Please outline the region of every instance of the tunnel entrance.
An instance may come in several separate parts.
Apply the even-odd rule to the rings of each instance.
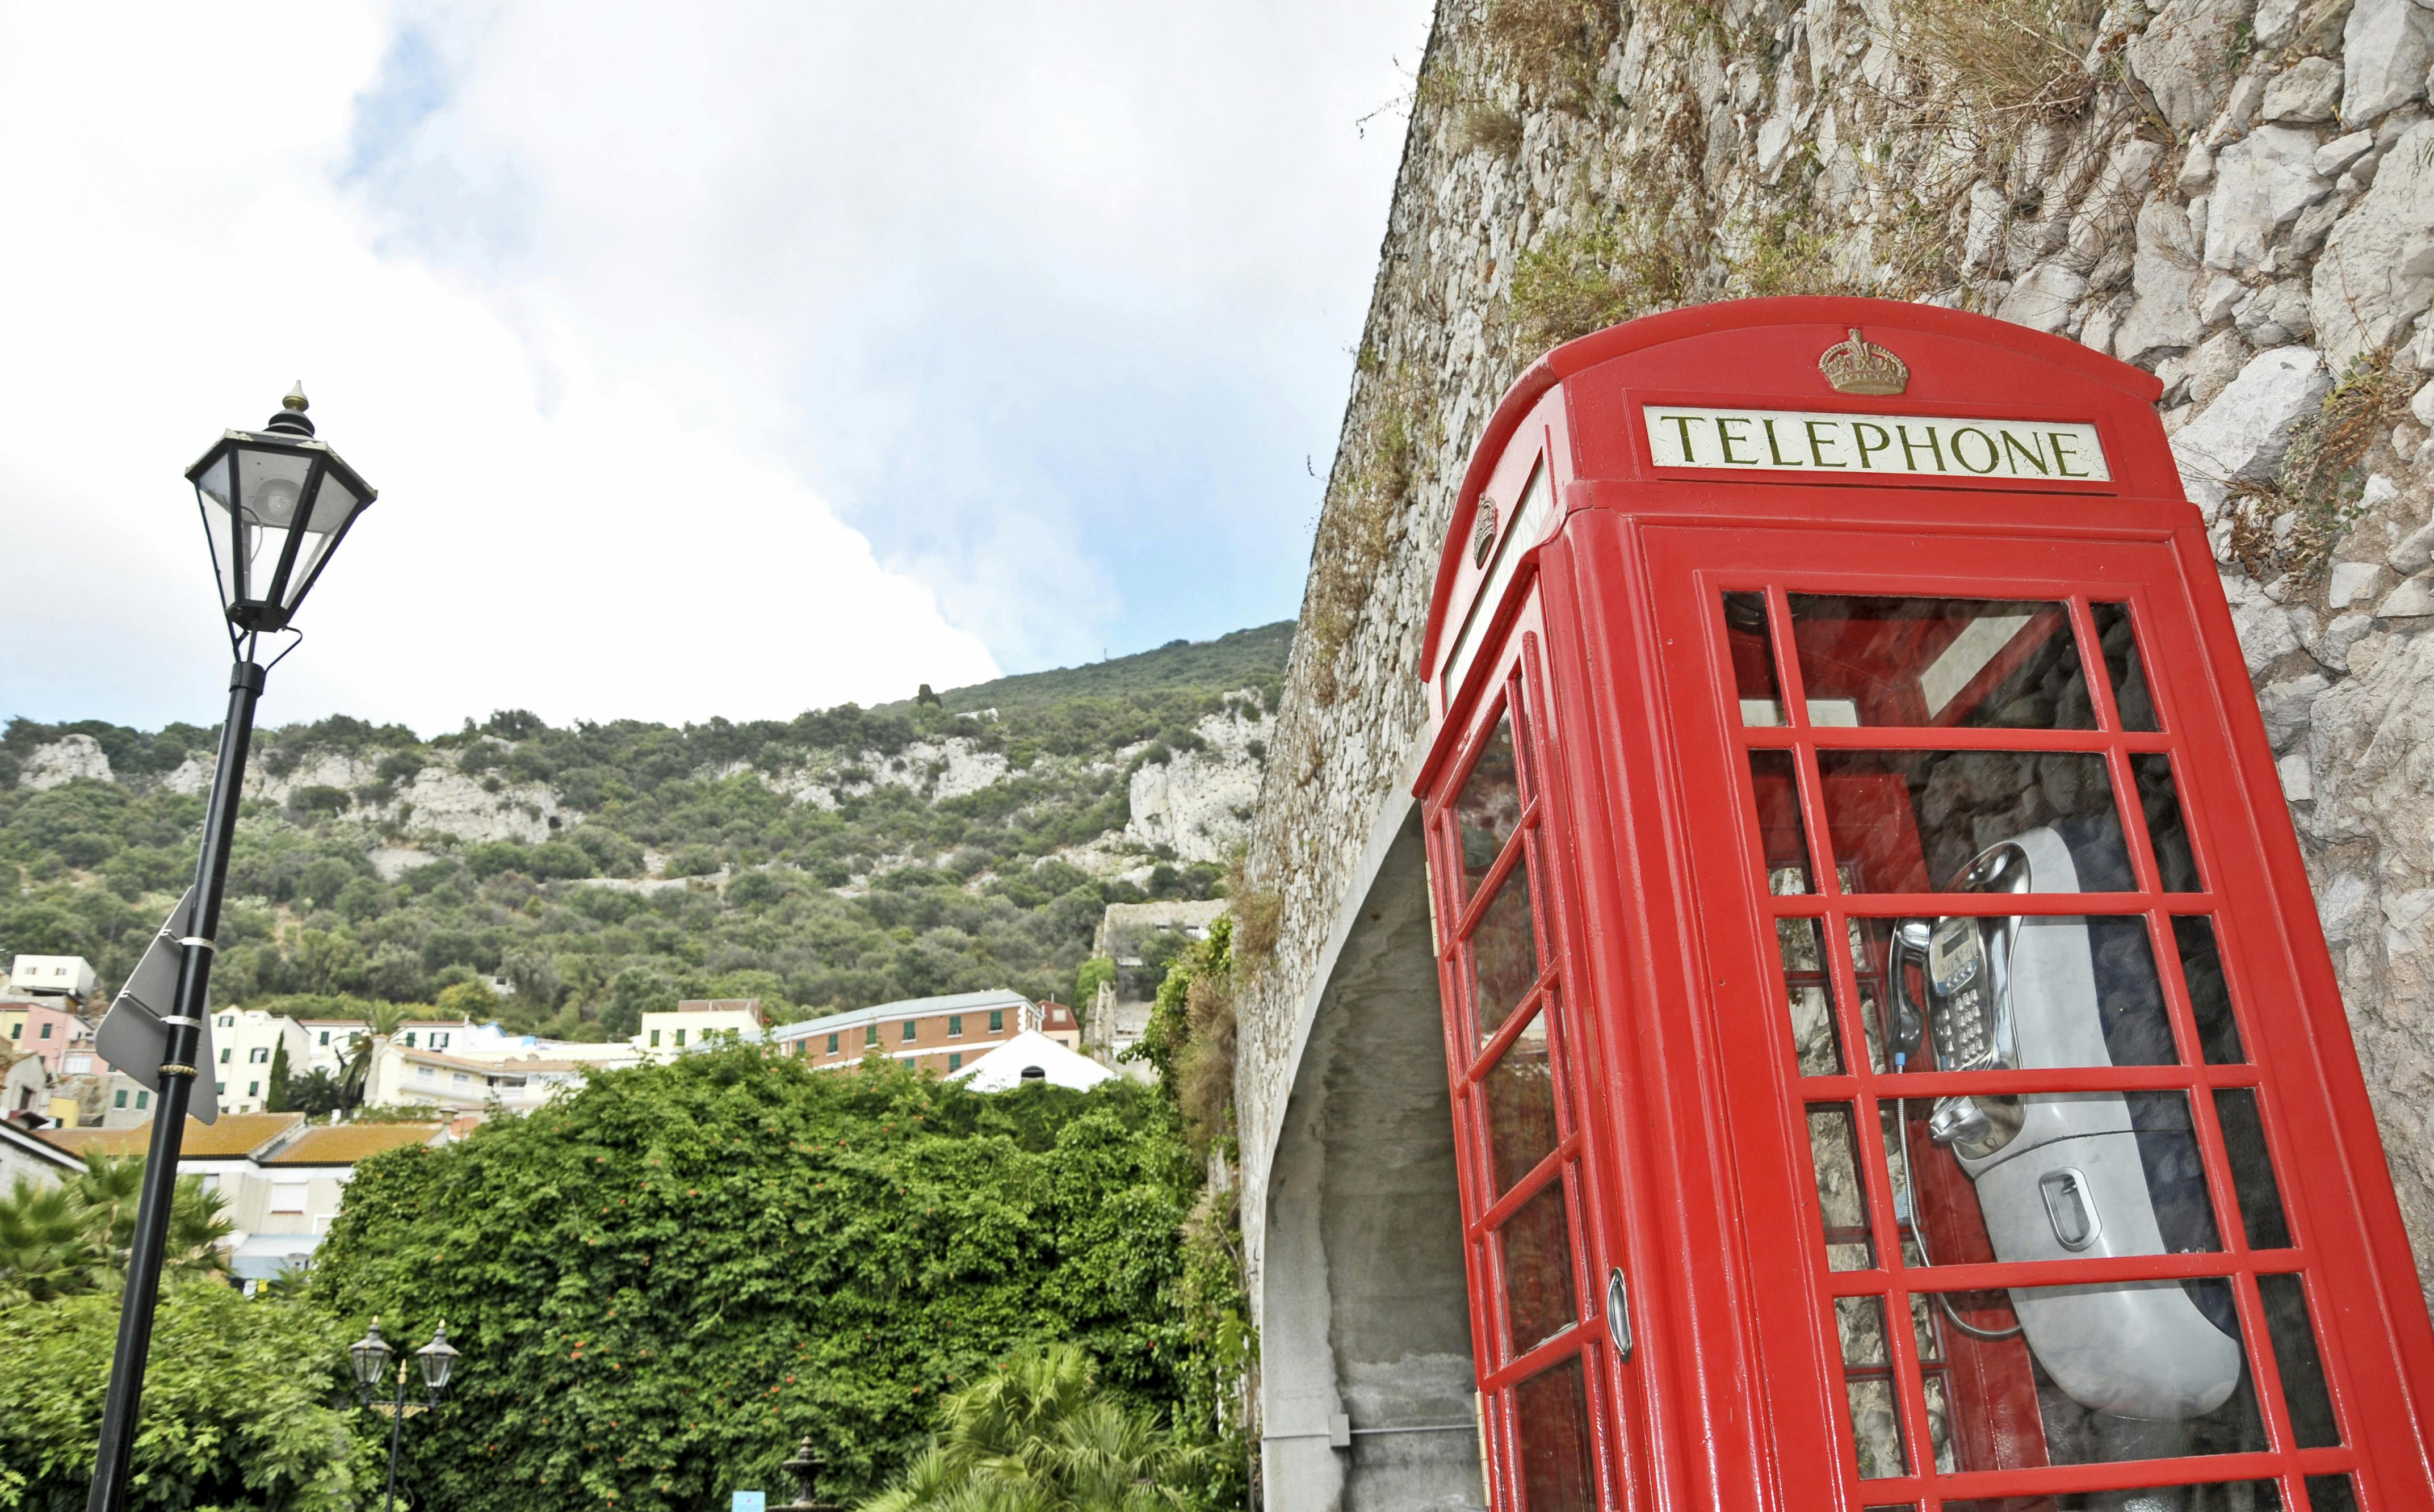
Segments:
[[[1268,1512],[1448,1512],[1483,1506],[1452,1121],[1417,808],[1396,833],[1334,960],[1294,1071],[1267,1187],[1261,1375],[1263,1488]]]

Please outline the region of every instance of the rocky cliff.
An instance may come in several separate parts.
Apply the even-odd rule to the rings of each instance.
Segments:
[[[1435,553],[1465,463],[1492,405],[1527,361],[1553,343],[1653,310],[1711,299],[1790,293],[1876,294],[1969,308],[2076,339],[2155,371],[2190,495],[2204,510],[2305,847],[2405,1210],[2434,1280],[2434,760],[2426,737],[2434,722],[2434,128],[2427,102],[2434,11],[2417,0],[2175,0],[2160,8],[2014,0],[1440,1],[1395,198],[1250,852],[1252,883],[1281,900],[1277,965],[1244,995],[1239,1111],[1249,1149],[1280,1117],[1293,1017],[1380,803],[1424,724],[1415,663]]]

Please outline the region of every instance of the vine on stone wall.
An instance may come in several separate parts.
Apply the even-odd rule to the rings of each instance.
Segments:
[[[2403,417],[2417,375],[2397,366],[2391,347],[2362,352],[2326,394],[2317,413],[2299,424],[2275,476],[2269,482],[2234,481],[2226,488],[2230,551],[2252,578],[2263,583],[2288,576],[2296,587],[2311,583],[2324,573],[2333,552],[2362,513],[2363,460],[2371,447]]]
[[[1313,695],[1322,706],[1333,704],[1340,690],[1338,660],[1357,626],[1388,555],[1395,523],[1414,491],[1417,455],[1440,442],[1419,374],[1406,365],[1388,369],[1370,367],[1360,422],[1346,442],[1347,461],[1318,526],[1301,632],[1311,670]]]

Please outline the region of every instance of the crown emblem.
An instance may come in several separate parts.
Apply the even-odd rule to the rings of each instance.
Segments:
[[[1498,524],[1496,507],[1492,500],[1483,496],[1479,502],[1474,518],[1472,554],[1474,567],[1483,566],[1495,543]]]
[[[1830,347],[1819,357],[1818,368],[1835,390],[1844,393],[1867,395],[1892,395],[1905,392],[1909,375],[1907,365],[1893,352],[1865,340],[1858,328],[1850,328],[1848,340]]]

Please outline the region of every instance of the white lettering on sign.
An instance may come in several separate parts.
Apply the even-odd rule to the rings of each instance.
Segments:
[[[2086,423],[1645,405],[1642,409],[1654,465],[1660,468],[1718,468],[1833,475],[1859,473],[2065,481],[2109,481],[2110,473],[2098,431]]]

